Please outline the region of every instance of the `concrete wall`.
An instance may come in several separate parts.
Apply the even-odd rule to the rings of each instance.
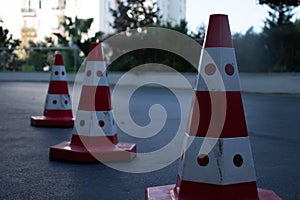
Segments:
[[[300,73],[241,73],[240,75],[242,91],[245,92],[261,93],[284,94],[300,94]],[[196,79],[196,75],[192,73],[182,73],[188,82],[185,84],[178,84],[179,79],[178,74],[171,73],[165,72],[156,73],[152,72],[143,72],[145,73],[132,74],[134,73],[129,74],[122,82],[123,85],[140,85],[144,83],[156,83],[160,82],[165,83],[168,87],[179,88],[189,88],[194,86]],[[0,72],[0,81],[27,81],[42,82],[46,82],[50,80],[50,73],[42,73],[8,72]],[[124,73],[118,72],[109,72],[109,78],[110,84],[116,84],[120,79]],[[67,77],[70,82],[74,82],[76,74],[72,73],[68,73]]]

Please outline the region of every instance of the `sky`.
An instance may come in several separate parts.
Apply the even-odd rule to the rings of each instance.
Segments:
[[[187,19],[189,28],[193,31],[202,24],[207,26],[210,14],[227,14],[229,18],[230,27],[232,33],[244,33],[252,26],[254,27],[254,31],[259,32],[264,25],[263,21],[268,17],[267,6],[262,6],[257,4],[257,0],[186,0],[187,2],[186,21]],[[21,28],[22,21],[20,13],[21,5],[21,0],[15,0],[11,1],[7,0],[0,0],[0,16],[2,16],[4,21],[4,27],[9,29],[13,35],[19,35]],[[294,9],[295,17],[300,18],[300,8]]]
[[[211,14],[227,14],[229,18],[230,27],[232,33],[245,33],[252,25],[255,32],[260,32],[264,25],[264,21],[268,16],[268,7],[266,6],[259,5],[256,0],[187,0],[187,20],[189,24],[190,29],[195,30],[201,23],[208,24],[209,16]],[[300,8],[294,9],[295,16],[293,20],[295,20],[296,17],[300,19]]]

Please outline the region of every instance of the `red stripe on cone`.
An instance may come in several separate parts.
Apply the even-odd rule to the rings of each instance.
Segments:
[[[233,48],[233,44],[232,40],[231,35],[228,18],[227,15],[217,14],[215,15],[211,15],[210,20],[209,18],[209,23],[204,44],[204,48],[213,47],[222,47]]]
[[[180,184],[175,187],[174,192],[178,199],[199,199],[199,197],[206,199],[214,199],[219,200],[217,199],[230,200],[259,200],[257,190],[256,182],[249,182],[236,184],[226,185],[218,185],[203,183],[184,181],[178,180]],[[180,192],[176,190],[180,188]]]
[[[244,137],[248,136],[248,134],[245,119],[243,106],[240,92],[218,92],[200,91],[196,91],[193,100],[190,115],[188,126],[188,132],[190,136],[204,137],[221,138],[225,138]],[[211,119],[213,106],[216,108],[215,113],[216,117]],[[212,134],[207,135],[209,127]],[[226,101],[222,100],[226,97]],[[221,133],[217,131],[221,129]],[[223,114],[226,116],[219,116]],[[226,111],[222,110],[226,108]]]
[[[104,61],[104,59],[102,45],[98,43],[94,42],[90,44],[90,48],[88,58],[87,56],[87,61]]]
[[[69,94],[68,89],[68,85],[67,81],[50,81],[49,89],[48,90],[48,94]]]
[[[46,110],[45,108],[44,112],[44,116],[48,117],[49,118],[73,118],[72,111],[73,110]]]
[[[109,87],[103,86],[82,86],[81,96],[78,109],[80,110],[93,111],[109,111],[112,109],[111,106],[110,91]]]
[[[201,199],[208,200],[236,200],[253,200],[250,198],[242,198],[238,197],[234,198],[218,198],[220,197],[212,198],[206,198],[203,196],[192,196],[190,195],[179,198],[178,198],[177,194],[174,190],[175,185],[166,185],[164,186],[147,188],[145,196],[147,200],[197,200]],[[259,188],[257,190],[258,194],[258,198],[256,197],[253,199],[258,200],[256,199],[263,200],[282,200],[280,197],[276,195],[273,191]],[[217,193],[221,194],[223,194],[218,191]]]
[[[111,136],[92,136],[94,137],[88,136],[83,136],[75,134],[73,136],[72,134],[71,145],[79,146],[83,146],[87,148],[93,148],[101,146],[113,146],[117,144],[118,142],[117,134],[115,134]]]
[[[82,136],[74,134],[72,136],[71,142],[63,142],[50,148],[49,156],[51,160],[65,161],[83,163],[94,163],[103,162],[110,161],[108,162],[121,161],[127,161],[132,159],[135,157],[136,149],[136,145],[122,142],[118,142],[117,134],[110,136]]]
[[[53,65],[58,66],[63,66],[64,65],[63,58],[61,54],[56,54],[55,56],[55,60]]]

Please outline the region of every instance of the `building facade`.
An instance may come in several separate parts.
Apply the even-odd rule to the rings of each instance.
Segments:
[[[38,41],[43,40],[46,36],[49,37],[54,33],[59,33],[63,34],[63,30],[59,26],[60,22],[62,22],[65,16],[83,18],[93,18],[94,22],[91,28],[91,37],[96,31],[101,31],[107,34],[115,32],[110,25],[113,21],[113,18],[109,9],[117,9],[117,0],[38,0],[22,0],[22,5],[21,12],[22,18],[21,39],[23,46],[28,46],[29,41]],[[186,0],[148,0],[149,3],[156,2],[159,8],[159,15],[162,16],[161,21],[162,23],[171,22],[172,25],[178,24],[181,19],[185,19],[186,11]]]
[[[21,40],[23,46],[28,46],[29,42],[32,41],[34,42],[42,40],[47,36],[50,37],[54,33],[61,32],[64,30],[59,30],[59,25],[62,21],[65,14],[66,4],[66,0],[56,0],[52,1],[48,0],[49,1],[43,0],[23,0],[21,9],[22,17]]]

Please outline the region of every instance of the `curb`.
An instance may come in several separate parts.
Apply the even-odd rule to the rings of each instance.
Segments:
[[[240,77],[242,92],[256,93],[277,94],[293,94],[300,95],[300,73],[240,73]],[[163,80],[168,82],[168,85],[173,85],[173,88],[184,89],[189,89],[185,86],[178,86],[176,77],[174,73],[168,72],[146,72],[137,74],[130,73],[130,79],[135,81],[124,82],[121,84],[128,86],[134,86],[139,85],[143,82],[155,82],[155,80]],[[0,82],[48,82],[50,79],[50,73],[44,72],[0,72]],[[113,85],[117,83],[120,78],[126,73],[123,72],[109,72],[109,83]],[[192,87],[195,85],[196,77],[196,73],[181,73],[185,77]],[[67,76],[70,83],[74,82],[76,77],[76,73],[68,73]],[[158,85],[153,85],[154,87],[158,87]]]

